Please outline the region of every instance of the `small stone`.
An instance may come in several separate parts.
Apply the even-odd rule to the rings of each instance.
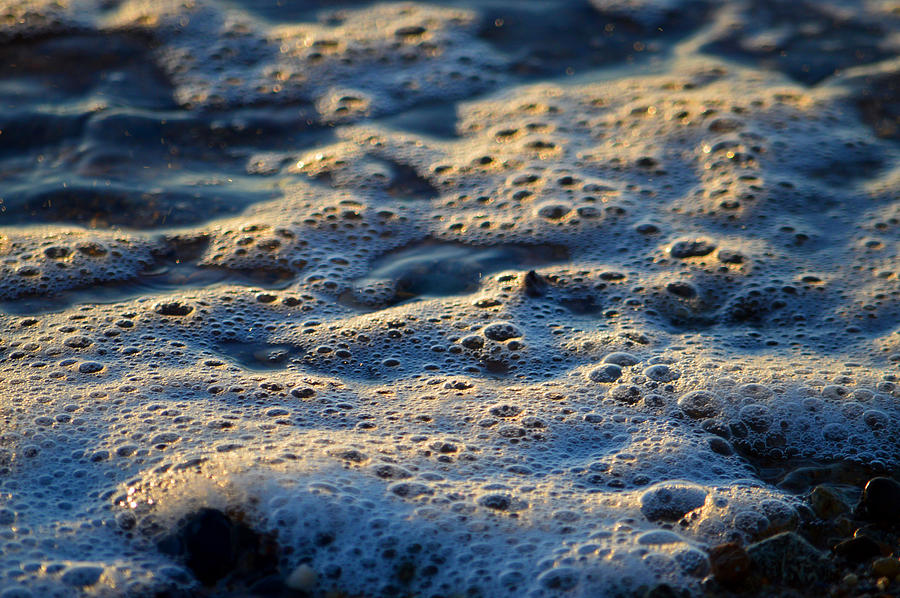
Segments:
[[[887,577],[892,579],[900,575],[900,560],[895,557],[883,557],[875,560],[872,564],[872,572],[878,577]]]
[[[718,252],[717,256],[720,261],[724,263],[731,264],[739,264],[743,263],[745,259],[743,255],[737,252],[732,250],[723,249]]]
[[[274,568],[273,554],[264,551],[261,536],[241,522],[234,522],[224,513],[218,509],[203,508],[185,517],[174,534],[166,536],[159,541],[158,548],[163,553],[184,558],[185,563],[199,581],[205,585],[211,585],[237,570],[251,570],[257,573],[265,572]]]
[[[230,519],[220,511],[212,509],[202,509],[187,520],[182,531],[182,538],[184,543],[188,566],[202,583],[210,584],[227,575],[233,567],[232,532],[233,525]]]
[[[653,223],[648,223],[647,222],[636,225],[635,229],[638,233],[646,235],[656,234],[656,233],[660,232],[659,226]]]
[[[312,567],[304,563],[295,568],[286,579],[285,584],[290,589],[306,592],[312,591],[316,586],[318,582],[318,574]]]
[[[611,383],[622,377],[622,370],[620,366],[613,364],[605,364],[593,369],[588,373],[588,377],[591,381],[599,383]]]
[[[851,562],[856,564],[865,562],[873,558],[881,555],[881,551],[877,542],[867,536],[861,535],[839,543],[834,548],[834,552],[838,555]]]
[[[783,532],[748,547],[747,551],[757,570],[771,581],[780,582],[796,587],[811,586],[826,577],[831,567],[829,559],[795,532]]]
[[[744,548],[735,542],[731,542],[712,547],[709,556],[712,574],[719,583],[728,586],[740,584],[749,574],[752,564],[750,557]]]
[[[78,370],[81,373],[96,373],[102,371],[104,368],[103,364],[98,362],[88,361],[89,362],[84,362],[79,365]]]
[[[662,583],[652,587],[646,591],[643,598],[679,598],[683,596],[682,592],[677,590],[668,584]]]
[[[193,307],[176,301],[172,302],[167,302],[158,304],[155,309],[158,314],[168,316],[185,316],[189,314],[193,311]]]
[[[316,393],[312,388],[306,387],[298,387],[291,390],[291,395],[297,398],[305,399],[313,397]]]
[[[424,27],[420,26],[406,26],[398,28],[395,32],[396,37],[415,37],[423,34],[428,30]]]
[[[828,520],[833,519],[844,513],[849,512],[850,508],[836,491],[826,486],[819,485],[815,487],[810,495],[809,500],[810,505],[816,515],[822,519]]]
[[[685,259],[691,257],[698,257],[707,255],[713,252],[717,247],[711,242],[704,239],[695,239],[693,240],[685,240],[676,242],[671,248],[670,253],[673,257],[680,259]]]
[[[900,483],[890,478],[884,477],[877,477],[868,481],[856,509],[857,516],[866,520],[892,524],[900,523]]]
[[[685,299],[690,299],[697,296],[697,291],[695,287],[689,283],[681,281],[678,281],[667,284],[666,289],[669,293]]]
[[[524,278],[523,285],[525,294],[531,297],[540,297],[545,293],[548,287],[547,281],[533,270],[527,272]]]

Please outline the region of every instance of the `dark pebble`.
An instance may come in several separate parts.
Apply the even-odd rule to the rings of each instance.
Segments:
[[[179,302],[169,302],[165,303],[162,303],[156,306],[156,312],[161,315],[168,316],[185,316],[192,312],[193,308],[192,306],[183,304]]]
[[[722,249],[718,252],[717,256],[720,261],[724,263],[733,264],[739,264],[743,263],[745,259],[743,255],[734,251]]]
[[[177,531],[158,542],[160,552],[183,558],[186,565],[201,583],[211,586],[240,567],[242,575],[255,575],[272,572],[276,564],[271,553],[263,549],[262,537],[242,523],[235,523],[221,510],[205,508],[193,513],[182,520]]]
[[[772,582],[780,582],[797,587],[807,587],[824,580],[830,570],[830,562],[825,555],[815,548],[795,532],[783,532],[748,547],[747,551],[756,569]]]
[[[538,274],[534,270],[530,270],[525,276],[523,285],[526,295],[533,297],[539,297],[544,294],[548,286],[546,281]]]
[[[746,579],[750,572],[752,565],[750,557],[746,550],[737,543],[731,542],[713,547],[710,551],[709,556],[712,574],[719,583],[728,586],[738,585]]]
[[[816,515],[822,519],[833,519],[842,514],[849,512],[849,507],[837,492],[827,486],[820,485],[814,488],[809,498],[810,505]]]
[[[714,244],[706,240],[700,239],[679,241],[672,246],[670,251],[671,255],[676,258],[681,259],[692,257],[698,257],[707,255],[713,252],[717,248]]]
[[[697,296],[697,291],[695,287],[689,283],[679,281],[667,284],[666,289],[669,293],[685,299],[689,299]]]
[[[877,477],[868,481],[856,509],[857,517],[871,521],[875,521],[887,524],[896,525],[900,522],[900,483],[890,478],[884,477]]]
[[[838,543],[833,550],[836,554],[853,563],[857,564],[862,563],[881,555],[881,551],[877,542],[867,536],[863,535]]]
[[[667,584],[663,583],[652,587],[645,592],[644,598],[687,598],[691,594],[685,590],[678,590]]]

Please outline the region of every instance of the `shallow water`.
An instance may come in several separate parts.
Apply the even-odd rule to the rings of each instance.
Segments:
[[[289,595],[289,590],[369,596],[632,596],[663,582],[693,594],[709,589],[709,547],[728,541],[751,543],[797,524],[814,472],[829,471],[838,484],[898,469],[900,330],[897,3],[663,0],[358,2],[350,1],[0,0],[0,596],[95,596]],[[186,525],[225,525],[205,508],[222,510],[236,524],[230,537],[263,538],[251,557],[224,554],[225,571],[200,569],[180,544]]]

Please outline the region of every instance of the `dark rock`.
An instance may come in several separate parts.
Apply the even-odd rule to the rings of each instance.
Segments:
[[[771,583],[783,583],[797,587],[808,587],[825,580],[830,570],[830,560],[795,532],[783,532],[748,547],[747,552],[758,572]]]
[[[691,284],[686,282],[678,281],[667,284],[666,289],[669,293],[685,299],[690,299],[697,296],[697,289]]]
[[[684,590],[678,590],[667,584],[664,583],[653,586],[644,593],[644,598],[684,598],[691,595],[690,593]]]
[[[820,485],[814,488],[809,498],[810,505],[816,515],[822,519],[833,519],[844,513],[849,512],[850,508],[836,491],[829,487]]]
[[[304,399],[313,397],[316,393],[312,388],[306,387],[298,387],[291,390],[291,395],[297,398],[302,398]]]
[[[868,481],[856,509],[856,516],[863,519],[893,525],[900,524],[900,483],[890,478],[884,477],[877,477]]]
[[[745,259],[743,255],[734,251],[730,250],[723,249],[718,252],[717,256],[720,261],[724,263],[733,264],[739,264],[743,263]]]
[[[230,574],[236,573],[246,577],[273,572],[277,563],[272,550],[266,545],[261,536],[242,523],[236,523],[220,510],[205,508],[186,516],[180,523],[175,533],[165,537],[158,542],[158,549],[163,553],[183,558],[186,565],[202,584],[211,585]]]
[[[834,552],[838,555],[851,562],[857,564],[865,562],[876,557],[881,556],[881,551],[877,542],[865,535],[861,535],[845,541],[841,542],[834,547]]]
[[[176,301],[172,302],[161,303],[156,306],[156,312],[161,315],[168,316],[185,316],[189,314],[193,311],[193,307]]]
[[[695,239],[693,240],[685,240],[676,242],[671,248],[670,253],[673,257],[680,259],[685,259],[691,257],[698,257],[707,255],[713,252],[717,248],[712,242],[702,239]]]
[[[709,556],[712,574],[719,583],[728,586],[738,585],[746,579],[750,572],[752,565],[750,557],[746,550],[737,543],[731,542],[713,547],[710,551]]]
[[[533,297],[540,297],[545,293],[548,286],[546,280],[533,270],[531,270],[525,275],[523,284],[526,295]]]

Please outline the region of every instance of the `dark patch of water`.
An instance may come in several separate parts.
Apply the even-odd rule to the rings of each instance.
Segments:
[[[481,14],[479,36],[512,62],[512,73],[524,78],[554,76],[560,76],[618,62],[624,59],[638,59],[655,43],[676,41],[704,22],[708,11],[707,5],[700,1],[685,4],[667,15],[665,28],[638,23],[615,11],[599,10],[587,0],[449,0],[434,0],[434,5],[473,10]],[[304,0],[293,2],[286,0],[234,0],[235,5],[271,22],[340,21],[340,10],[358,8],[376,3],[364,0]]]
[[[458,119],[456,102],[435,102],[416,107],[397,114],[376,121],[391,128],[445,140],[460,138],[456,127]]]
[[[25,40],[0,45],[0,103],[6,112],[35,104],[45,106],[69,104],[77,100],[91,100],[105,106],[128,106],[152,109],[170,109],[175,107],[171,84],[152,59],[150,40],[140,35],[124,34],[104,34],[88,32]]]
[[[421,297],[437,297],[462,294],[476,290],[483,276],[503,270],[528,270],[541,265],[565,261],[568,257],[568,251],[565,247],[550,245],[503,245],[492,247],[480,247],[438,242],[430,240],[400,249],[384,256],[375,262],[371,271],[367,276],[356,281],[354,291],[344,295],[341,299],[356,307],[373,306],[385,307]],[[391,296],[374,300],[378,288],[384,286],[392,288]],[[368,302],[368,297],[373,297],[372,304]]]
[[[221,355],[237,363],[247,369],[257,371],[280,369],[284,368],[298,353],[297,348],[287,344],[272,344],[246,341],[235,339],[223,339],[217,345],[217,349]]]
[[[26,296],[7,301],[0,301],[0,313],[22,316],[59,312],[76,305],[111,304],[180,291],[227,285],[235,285],[271,289],[284,289],[293,281],[293,274],[285,271],[260,269],[250,270],[236,270],[198,266],[196,259],[206,240],[200,240],[183,250],[160,256],[155,262],[133,279],[94,284],[86,288],[67,290],[52,295],[46,294]]]
[[[839,14],[830,7],[823,7],[815,2],[782,2],[778,0],[764,0],[750,4],[741,27],[728,29],[725,33],[702,48],[707,53],[726,56],[754,63],[768,69],[777,70],[806,85],[813,85],[844,69],[885,59],[893,55],[884,42],[892,33],[891,28],[878,24],[860,22]]]
[[[46,180],[41,184],[24,183],[7,190],[3,196],[4,224],[26,224],[40,222],[65,222],[99,228],[115,226],[133,229],[145,229],[166,226],[181,226],[205,221],[214,215],[223,216],[236,213],[251,203],[275,197],[275,190],[258,188],[245,181],[241,184],[224,181],[208,186],[168,186],[165,190],[100,181],[78,177],[75,181],[58,178]]]

